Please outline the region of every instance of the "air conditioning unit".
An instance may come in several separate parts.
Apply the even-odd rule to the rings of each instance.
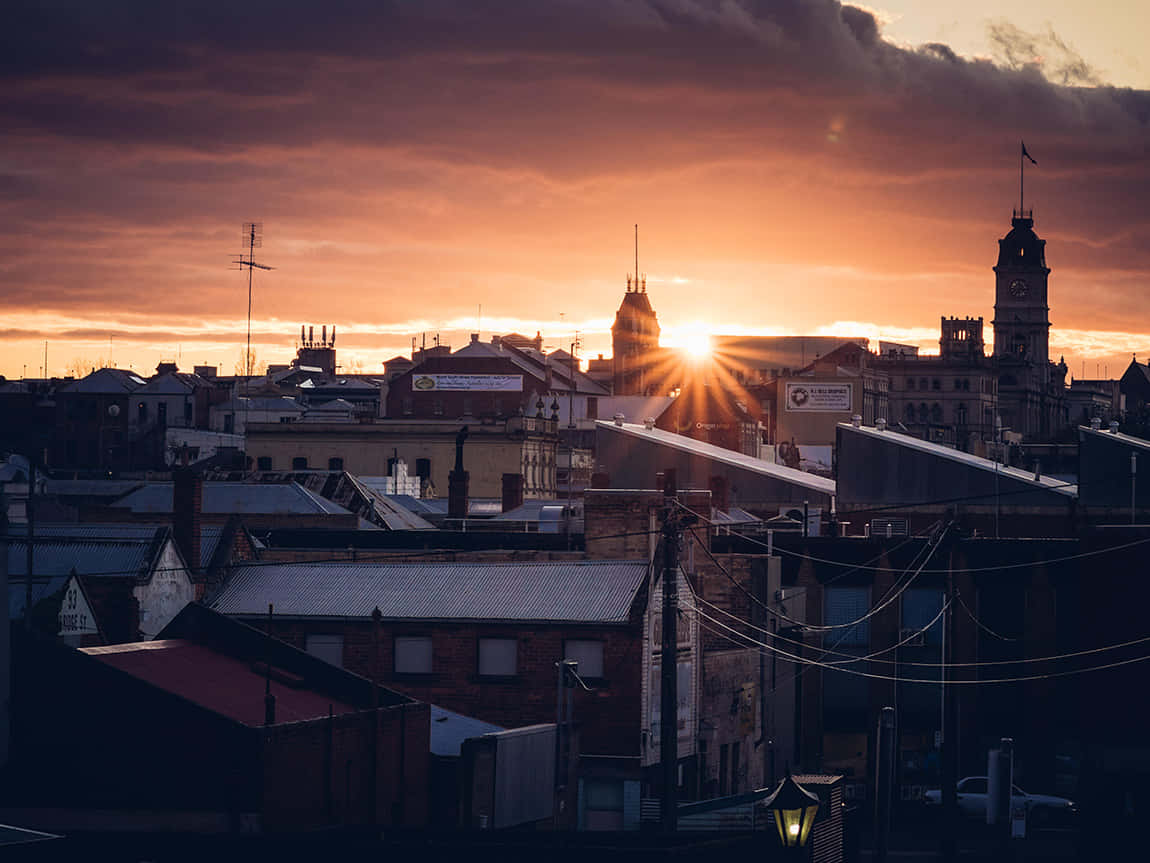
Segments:
[[[904,537],[908,536],[909,532],[908,520],[904,518],[873,518],[870,523],[870,536],[877,538]]]
[[[925,632],[917,629],[909,628],[904,628],[900,630],[899,642],[901,646],[908,647],[920,647],[925,645]]]

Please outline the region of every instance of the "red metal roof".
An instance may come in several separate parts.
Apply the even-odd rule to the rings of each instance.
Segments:
[[[82,652],[163,690],[173,693],[208,709],[250,726],[264,725],[265,676],[255,664],[226,655],[189,641],[174,639],[85,648]],[[276,680],[277,671],[273,665],[271,692],[276,698],[276,724],[327,717],[330,709],[337,716],[358,710],[356,706],[303,686],[290,686]],[[294,675],[278,672],[292,680]]]

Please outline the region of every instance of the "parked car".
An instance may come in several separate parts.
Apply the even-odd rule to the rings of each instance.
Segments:
[[[1057,796],[1027,793],[1013,784],[1011,801],[1012,811],[1020,806],[1025,809],[1029,826],[1038,827],[1066,821],[1077,814],[1077,806],[1073,801]],[[985,819],[988,799],[988,779],[984,776],[964,778],[957,783],[957,806],[963,815]],[[927,805],[936,806],[941,805],[941,791],[937,789],[925,791],[923,799]]]

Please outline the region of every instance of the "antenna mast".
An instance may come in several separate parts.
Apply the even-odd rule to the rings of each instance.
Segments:
[[[247,393],[252,370],[251,339],[252,283],[252,274],[254,269],[271,270],[275,268],[254,262],[254,249],[262,246],[262,223],[256,222],[249,222],[243,224],[243,239],[247,247],[247,258],[241,253],[239,259],[234,262],[240,269],[246,268],[248,272],[248,291],[246,348],[243,365],[244,371],[244,392]],[[245,405],[245,436],[246,434],[246,403]]]
[[[638,259],[639,261],[638,246],[638,225],[637,222],[634,226],[635,265],[634,277],[635,283],[635,289],[638,290],[639,274],[639,266]]]

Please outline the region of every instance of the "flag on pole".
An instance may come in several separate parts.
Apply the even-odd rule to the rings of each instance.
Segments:
[[[1037,162],[1031,156],[1027,151],[1024,141],[1021,142],[1022,146],[1022,155],[1026,157],[1032,164],[1037,165]]]

